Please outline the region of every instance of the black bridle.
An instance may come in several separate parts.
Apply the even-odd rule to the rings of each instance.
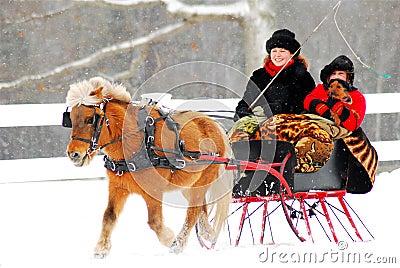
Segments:
[[[81,141],[89,144],[89,148],[86,155],[90,156],[94,152],[99,151],[108,146],[122,140],[122,137],[119,137],[103,145],[99,146],[99,141],[100,135],[105,122],[107,127],[109,126],[108,120],[106,116],[106,108],[108,103],[113,101],[116,102],[121,102],[118,100],[108,99],[104,99],[100,104],[90,105],[80,104],[89,108],[93,108],[93,117],[85,122],[87,124],[92,124],[92,128],[94,132],[92,137],[90,140],[75,136],[71,136],[71,139]],[[62,126],[68,128],[72,128],[72,121],[70,116],[70,112],[68,110],[63,113],[63,119]],[[96,113],[96,108],[100,108],[100,114]]]

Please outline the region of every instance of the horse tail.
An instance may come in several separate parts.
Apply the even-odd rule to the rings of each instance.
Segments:
[[[232,192],[235,175],[234,170],[226,170],[224,164],[219,167],[217,180],[212,185],[209,193],[212,200],[216,200],[213,203],[215,207],[215,212],[213,222],[213,228],[218,238],[218,236],[228,217],[229,213],[230,205],[232,201]],[[225,153],[222,157],[231,158],[233,155],[232,150],[226,135],[223,135],[224,137]],[[221,128],[222,133],[226,132]]]

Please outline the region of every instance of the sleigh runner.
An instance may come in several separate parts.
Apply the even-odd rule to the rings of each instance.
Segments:
[[[270,214],[267,209],[271,201],[278,201],[292,230],[301,241],[305,241],[307,236],[314,241],[310,222],[312,214],[320,214],[326,219],[334,242],[339,241],[328,210],[329,205],[326,199],[332,197],[338,200],[346,217],[359,240],[366,241],[358,230],[346,203],[343,198],[347,192],[349,171],[351,160],[348,148],[340,141],[335,142],[335,150],[329,162],[316,173],[294,173],[293,168],[297,163],[292,143],[273,140],[246,140],[231,143],[234,155],[230,154],[226,135],[214,121],[204,114],[188,111],[175,111],[165,112],[155,105],[144,104],[138,105],[131,102],[129,95],[122,86],[115,86],[100,78],[96,78],[71,86],[68,99],[71,112],[65,112],[63,126],[72,127],[71,141],[68,147],[68,155],[77,166],[90,163],[91,157],[101,151],[105,153],[106,166],[110,182],[109,195],[109,203],[103,217],[103,229],[95,251],[96,256],[104,257],[109,253],[111,232],[129,194],[134,192],[143,196],[149,210],[149,225],[156,233],[161,243],[170,247],[172,252],[180,253],[186,245],[191,228],[195,226],[201,245],[211,248],[215,245],[218,234],[223,222],[232,218],[229,214],[229,204],[242,204],[238,234],[234,245],[238,245],[245,222],[250,219],[249,205],[261,202],[263,210],[260,244],[264,242],[265,227]],[[162,224],[162,193],[184,187],[184,193],[189,205],[184,225],[180,233],[175,237],[170,229]],[[234,187],[232,192],[232,170],[239,174],[253,173],[251,182],[241,191]],[[217,207],[215,217],[208,214],[207,203],[215,203]],[[306,230],[306,236],[300,231],[297,221],[300,217],[304,219]],[[206,191],[212,189],[212,200],[207,200]],[[247,191],[251,183],[256,183],[256,186]],[[237,176],[236,185],[243,185]],[[258,181],[253,179],[254,175],[259,177]]]

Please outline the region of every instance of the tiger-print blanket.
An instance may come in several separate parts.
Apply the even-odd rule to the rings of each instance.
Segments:
[[[350,132],[343,128],[337,126],[331,121],[314,114],[305,115],[285,114],[280,114],[270,118],[262,122],[257,121],[257,117],[253,116],[249,116],[238,121],[233,128],[229,136],[231,142],[248,139],[253,140],[278,140],[292,142],[295,146],[295,150],[297,161],[296,172],[313,172],[318,170],[329,160],[333,147],[333,140],[348,136]]]
[[[316,171],[320,168],[328,161],[333,149],[333,141],[339,139],[343,140],[354,157],[351,168],[356,171],[350,172],[349,177],[354,176],[353,181],[363,181],[362,177],[368,177],[368,183],[364,183],[364,188],[370,188],[366,191],[361,189],[361,192],[366,192],[370,190],[374,182],[378,159],[376,152],[361,128],[353,133],[329,120],[314,114],[279,114],[268,119],[251,116],[244,117],[237,121],[229,133],[230,142],[234,142],[240,140],[269,140],[274,139],[292,142],[295,147],[297,161],[296,172],[312,172]],[[349,187],[355,189],[350,192],[357,192],[357,184]]]
[[[347,191],[353,193],[365,193],[371,190],[375,181],[375,177],[378,164],[378,155],[375,149],[371,144],[369,140],[363,130],[359,128],[350,135],[342,139],[345,143],[347,147],[354,157],[350,159],[348,179],[347,186]],[[365,179],[368,178],[369,180]]]

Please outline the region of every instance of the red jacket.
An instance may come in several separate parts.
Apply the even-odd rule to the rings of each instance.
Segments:
[[[326,90],[323,84],[318,84],[316,88],[308,95],[306,97],[304,101],[304,108],[308,111],[312,113],[317,114],[324,117],[332,120],[330,110],[338,114],[340,119],[341,123],[340,125],[349,130],[353,131],[359,128],[364,118],[366,109],[366,104],[365,97],[355,88],[353,86],[349,92],[352,101],[349,103],[336,100],[337,99],[328,98],[328,90]]]

